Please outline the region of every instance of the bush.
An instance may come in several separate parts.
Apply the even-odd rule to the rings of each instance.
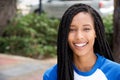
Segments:
[[[59,22],[59,20],[57,19],[50,19],[44,14],[39,15],[35,14],[31,14],[21,17],[13,19],[13,21],[8,25],[9,26],[5,28],[3,36],[0,39],[0,45],[1,47],[0,52],[5,53],[9,53],[14,54],[27,56],[32,57],[37,57],[42,55],[43,56],[47,55],[48,56],[52,56],[56,54],[56,44],[57,30]]]
[[[109,16],[103,17],[103,22],[105,26],[106,37],[110,45],[110,46],[112,50],[113,44],[112,45],[113,41],[113,16],[111,15],[107,15]]]

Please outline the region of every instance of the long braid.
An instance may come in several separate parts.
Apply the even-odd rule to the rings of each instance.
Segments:
[[[72,6],[64,13],[64,14],[61,20],[61,22],[59,26],[58,36],[57,47],[57,52],[58,58],[57,58],[58,63],[57,76],[58,74],[57,78],[59,78],[56,80],[74,80],[73,68],[72,63],[73,65],[73,53],[68,44],[68,39],[69,27],[71,23],[73,18],[77,13],[81,12],[85,12],[89,13],[93,17],[95,28],[95,30],[97,37],[95,40],[94,49],[94,51],[104,56],[109,59],[113,60],[113,57],[112,59],[110,48],[106,40],[105,39],[104,32],[105,34],[104,27],[101,17],[99,15],[94,9],[87,5],[83,4],[77,4]]]
[[[60,25],[62,27],[59,28],[58,37],[58,51],[57,49],[58,57],[58,75],[61,75],[59,76],[58,76],[58,80],[74,80],[72,78],[73,74],[72,73],[74,72],[70,72],[72,69],[71,70],[72,66],[71,67],[72,60],[68,59],[68,53],[67,55],[68,51],[68,45],[67,40],[68,30],[66,26],[69,26],[68,22],[69,24],[69,17],[65,16],[61,22]],[[71,77],[70,74],[69,73],[71,73]]]
[[[93,18],[97,18],[93,20],[95,20],[95,29],[96,27],[95,31],[96,29],[96,34],[100,36],[97,36],[97,40],[98,44],[94,44],[97,45],[93,48],[95,49],[100,49],[98,51],[99,53],[100,54],[111,60],[113,60],[113,58],[111,54],[112,54],[111,50],[107,41],[106,40],[105,35],[105,31],[103,22],[100,16],[98,16],[100,15],[96,13],[98,12],[94,11],[96,14],[94,15],[95,17]],[[99,47],[98,48],[98,46],[99,46]],[[97,50],[96,50],[96,51],[97,51]]]

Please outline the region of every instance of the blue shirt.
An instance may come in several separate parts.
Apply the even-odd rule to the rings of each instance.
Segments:
[[[74,65],[73,64],[74,74],[74,80],[120,80],[120,64],[117,63],[109,60],[105,58],[104,57],[99,55],[98,53],[97,56],[98,57],[96,62],[91,70],[87,72],[83,72],[77,69],[78,68]],[[57,80],[57,65],[55,65],[49,69],[44,73],[43,80]]]

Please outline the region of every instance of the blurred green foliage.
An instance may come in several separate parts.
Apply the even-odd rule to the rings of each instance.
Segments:
[[[112,15],[108,15],[108,16],[103,17],[103,22],[105,26],[105,29],[106,33],[113,33],[113,16]]]
[[[20,17],[15,18],[9,25],[5,28],[4,33],[2,37],[0,37],[0,43],[1,49],[0,47],[0,52],[5,53],[15,54],[20,55],[31,57],[46,56],[54,56],[56,53],[56,44],[57,30],[59,22],[59,20],[57,19],[51,19],[46,16],[48,15],[42,14],[41,15],[35,14],[28,14],[28,15]]]
[[[103,17],[103,22],[105,26],[106,37],[109,44],[112,50],[113,48],[113,15],[110,15]]]

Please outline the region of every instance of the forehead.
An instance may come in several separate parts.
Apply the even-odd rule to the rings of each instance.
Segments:
[[[75,19],[79,20],[77,19],[83,19],[84,20],[89,18],[90,19],[93,21],[93,17],[90,13],[86,12],[80,12],[78,13],[74,16],[72,20],[77,20]]]
[[[84,23],[94,24],[94,22],[93,18],[91,14],[87,12],[80,12],[74,16],[72,20],[71,24],[77,23],[81,24],[82,23],[86,24]]]

